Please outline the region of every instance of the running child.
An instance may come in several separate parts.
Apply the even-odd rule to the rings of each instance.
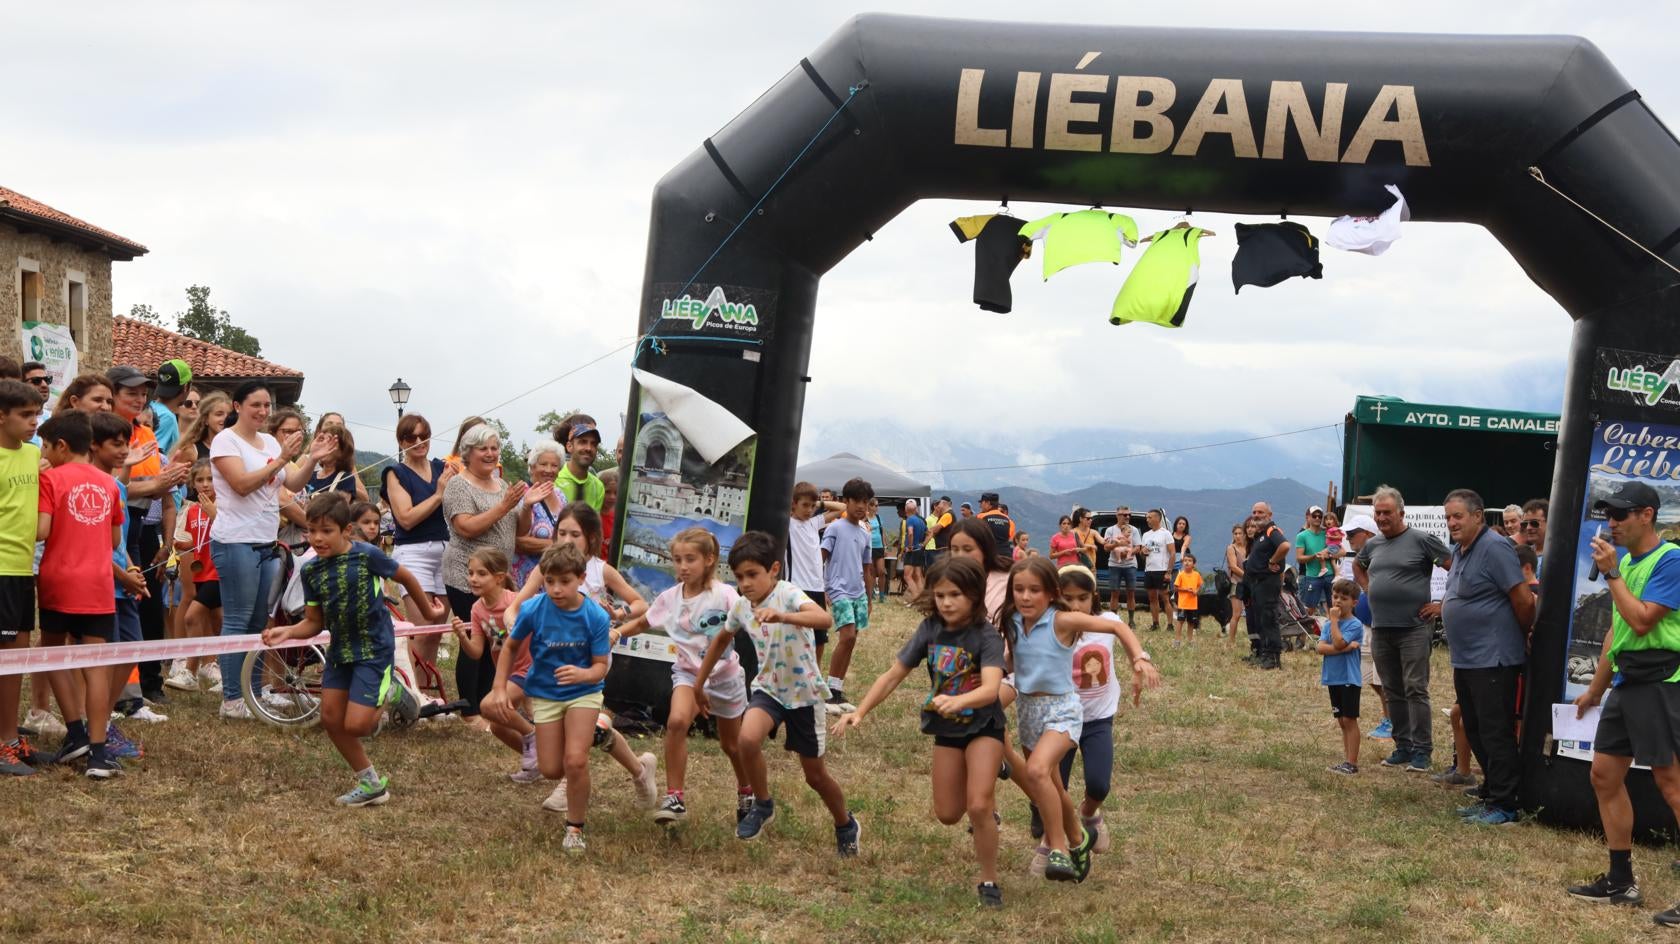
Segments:
[[[845,505],[835,502],[821,500],[817,487],[808,482],[799,482],[794,485],[788,528],[787,561],[786,572],[789,580],[821,607],[827,606],[821,545],[822,534],[826,526],[844,513]],[[827,629],[814,631],[819,665],[829,638]]]
[[[505,614],[514,597],[510,563],[505,553],[495,548],[481,548],[470,555],[467,562],[468,588],[476,598],[470,612],[470,622],[455,618],[451,619],[451,627],[462,652],[476,660],[494,659],[496,653],[504,644],[508,632]],[[530,663],[529,648],[510,672],[508,698],[498,701],[487,694],[481,702],[480,712],[488,722],[493,735],[521,757],[520,769],[508,776],[516,783],[527,784],[542,780],[536,757],[535,728],[521,713],[526,676]]]
[[[1364,625],[1352,615],[1360,597],[1360,589],[1353,580],[1339,579],[1333,582],[1330,614],[1323,623],[1316,651],[1324,656],[1320,683],[1327,688],[1334,718],[1340,730],[1345,758],[1343,762],[1328,768],[1331,772],[1347,775],[1358,774],[1358,754],[1362,734],[1358,720],[1362,679],[1360,653],[1364,636]]]
[[[874,492],[869,482],[854,477],[843,486],[844,519],[825,530],[821,539],[825,593],[836,631],[836,642],[830,658],[827,682],[831,694],[826,711],[836,714],[852,710],[842,691],[859,630],[868,628],[872,607],[867,591],[867,575],[872,565],[868,531],[865,521]]]
[[[383,708],[401,695],[401,685],[392,672],[395,643],[392,618],[382,599],[380,579],[391,578],[403,586],[429,621],[441,620],[444,612],[428,603],[416,576],[372,545],[356,539],[351,529],[350,503],[340,491],[315,494],[306,508],[308,541],[317,556],[302,566],[301,577],[306,603],[304,617],[295,625],[270,627],[261,634],[265,646],[291,639],[307,639],[325,630],[331,635],[321,681],[321,723],[336,749],[355,773],[355,787],[337,798],[338,805],[353,807],[384,804],[389,799],[388,778],[377,773],[360,740],[376,732]]]
[[[546,593],[521,605],[499,658],[491,693],[493,709],[504,713],[509,710],[513,669],[528,654],[530,660],[524,687],[535,729],[538,766],[544,777],[567,782],[568,802],[563,850],[579,854],[587,849],[584,833],[590,788],[587,754],[595,736],[612,641],[609,617],[605,610],[580,592],[587,564],[583,553],[571,544],[560,544],[547,549],[538,562]]]
[[[611,631],[612,641],[616,646],[621,630],[617,625],[646,613],[648,605],[615,568],[600,558],[604,537],[601,516],[586,504],[576,503],[564,507],[555,519],[553,539],[556,544],[570,543],[586,555],[586,567],[582,585],[582,593],[605,609],[615,627]],[[598,718],[594,743],[623,767],[631,777],[640,803],[645,809],[653,809],[658,799],[656,758],[650,753],[635,754],[623,734],[613,726],[611,713],[603,708]],[[563,778],[541,805],[546,811],[566,813],[566,784]],[[541,573],[534,573],[508,605],[516,613],[524,601],[540,591]]]
[[[1200,623],[1199,596],[1204,581],[1196,567],[1196,559],[1193,553],[1185,552],[1182,558],[1182,568],[1174,578],[1177,608],[1175,646],[1193,646],[1195,635]]]
[[[37,539],[45,542],[37,586],[43,645],[111,643],[116,630],[115,597],[111,591],[115,551],[123,547],[124,501],[114,478],[94,468],[89,461],[93,430],[87,414],[73,410],[57,413],[39,428],[43,455],[52,468],[39,476]],[[107,779],[121,773],[121,764],[107,754],[108,719],[114,698],[110,666],[49,673],[49,681],[68,729],[57,758],[61,762],[87,756],[86,775],[94,779]]]
[[[1117,625],[1114,634],[1082,633],[1074,643],[1073,680],[1081,704],[1082,726],[1075,748],[1082,762],[1083,796],[1079,810],[1082,826],[1096,836],[1092,852],[1108,853],[1112,841],[1102,814],[1102,805],[1110,791],[1113,765],[1113,721],[1117,712],[1121,686],[1113,668],[1114,638],[1133,635],[1117,614],[1099,609],[1096,578],[1092,572],[1078,566],[1061,568],[1059,575],[1059,591],[1070,612],[1096,615]],[[1075,751],[1070,750],[1062,759],[1060,771],[1063,784],[1070,783]],[[1141,689],[1133,688],[1134,705],[1141,697]]]
[[[1000,615],[1001,626],[1012,655],[1016,687],[1020,694],[1017,711],[1019,739],[1026,756],[1029,797],[1044,812],[1044,844],[1049,848],[1044,876],[1053,881],[1081,881],[1088,875],[1095,834],[1083,828],[1078,811],[1059,775],[1060,762],[1081,736],[1083,711],[1073,683],[1073,647],[1082,633],[1118,635],[1132,665],[1134,690],[1159,686],[1159,675],[1125,623],[1069,611],[1060,597],[1058,573],[1047,559],[1033,556],[1016,563],[1011,571],[1011,594]]]
[[[737,783],[736,820],[739,825],[753,805],[753,794],[738,748],[738,737],[748,701],[744,673],[734,648],[721,655],[702,687],[696,678],[713,638],[723,629],[738,598],[735,589],[715,579],[720,549],[714,536],[706,529],[696,527],[683,530],[671,541],[670,551],[679,583],[658,596],[646,613],[631,619],[622,627],[621,636],[635,635],[650,627],[666,633],[678,651],[672,670],[672,695],[665,733],[667,792],[651,816],[662,825],[682,822],[688,816],[685,799],[688,730],[699,713],[706,713],[715,720],[720,746],[733,767]],[[855,527],[851,530],[865,537],[864,532]]]
[[[985,573],[973,560],[953,554],[936,561],[928,571],[928,593],[922,602],[928,613],[886,671],[876,679],[856,711],[845,714],[833,725],[836,737],[857,726],[899,686],[915,666],[925,664],[931,686],[921,710],[921,731],[934,739],[932,778],[934,811],[941,824],[953,825],[967,815],[981,874],[977,892],[982,906],[1001,907],[1003,894],[997,883],[998,824],[993,815],[996,778],[1003,755],[1004,716],[997,698],[1005,667],[1004,639],[985,619]]]
[[[36,621],[34,562],[34,536],[37,525],[40,449],[29,441],[35,437],[43,398],[24,382],[0,379],[0,650],[28,647]],[[18,730],[22,674],[0,675],[0,775],[28,776],[34,774],[35,751]]]
[[[767,533],[755,531],[744,534],[730,547],[729,564],[737,580],[740,595],[730,611],[727,623],[710,644],[696,678],[697,701],[705,702],[705,685],[714,667],[732,650],[735,635],[745,629],[756,648],[759,666],[737,744],[753,790],[753,804],[737,825],[736,838],[749,841],[758,838],[777,816],[770,789],[763,743],[786,724],[785,749],[797,754],[808,785],[815,791],[834,820],[837,851],[840,856],[856,856],[859,827],[847,807],[842,789],[826,768],[825,703],[828,693],[816,654],[814,631],[831,626],[831,617],[793,584],[781,578],[780,554],[774,539]]]

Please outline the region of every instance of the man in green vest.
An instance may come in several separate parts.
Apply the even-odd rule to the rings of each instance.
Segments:
[[[568,460],[557,475],[555,485],[557,490],[568,503],[581,502],[600,513],[604,503],[605,485],[591,469],[598,455],[601,438],[592,418],[581,414],[576,414],[564,421],[556,430],[556,437],[567,451]]]
[[[1655,522],[1661,499],[1653,486],[1633,480],[1593,506],[1609,520],[1611,541],[1605,541],[1602,531],[1591,541],[1593,560],[1613,599],[1612,625],[1590,686],[1575,701],[1578,718],[1603,698],[1603,709],[1594,739],[1591,777],[1609,850],[1609,871],[1587,884],[1571,886],[1570,895],[1587,900],[1635,906],[1644,900],[1631,871],[1633,809],[1624,783],[1631,763],[1648,766],[1665,800],[1680,817],[1680,766],[1675,763],[1680,745],[1680,548],[1662,539]],[[1657,924],[1680,927],[1679,905],[1653,915]],[[1615,546],[1625,547],[1628,553],[1617,559]]]

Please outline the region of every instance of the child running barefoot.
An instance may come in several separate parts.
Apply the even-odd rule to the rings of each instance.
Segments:
[[[467,577],[469,588],[476,598],[470,613],[470,622],[452,619],[451,627],[462,651],[474,659],[494,658],[507,636],[505,614],[514,597],[509,562],[505,553],[496,548],[482,548],[472,554],[467,561]],[[530,663],[529,648],[510,672],[507,699],[495,700],[487,694],[479,707],[496,737],[521,757],[521,769],[509,775],[514,782],[524,784],[539,782],[543,778],[537,764],[534,726],[521,714],[526,676]]]
[[[603,538],[602,519],[594,509],[583,503],[574,503],[562,509],[554,523],[553,539],[556,545],[570,543],[586,556],[586,566],[581,593],[605,609],[615,626],[646,613],[648,605],[615,568],[600,558]],[[598,718],[594,744],[607,753],[629,773],[642,806],[651,811],[658,800],[656,758],[650,753],[635,754],[623,734],[612,726],[610,713],[603,708]],[[516,613],[525,600],[540,593],[541,573],[534,572],[508,605]],[[546,811],[566,813],[566,784],[563,778],[541,805]],[[616,645],[621,629],[613,628],[611,641]]]
[[[1316,651],[1324,656],[1320,679],[1328,692],[1333,715],[1341,732],[1345,761],[1329,768],[1331,772],[1347,775],[1358,774],[1358,753],[1362,734],[1358,723],[1361,688],[1363,683],[1360,658],[1365,626],[1351,614],[1359,601],[1360,589],[1354,581],[1339,578],[1333,584],[1329,617],[1324,621]]]
[[[753,796],[738,749],[738,737],[747,704],[745,677],[733,648],[721,655],[705,682],[705,703],[696,698],[698,673],[713,638],[723,629],[738,596],[733,588],[714,579],[719,557],[719,544],[709,531],[696,527],[681,531],[669,544],[679,584],[661,593],[646,613],[625,623],[622,636],[635,635],[650,626],[666,633],[677,647],[677,657],[672,669],[672,695],[665,733],[667,793],[653,813],[654,821],[671,825],[687,818],[684,795],[689,727],[702,710],[715,718],[720,745],[734,769],[737,782],[736,820],[738,825],[752,808]]]
[[[969,558],[953,555],[934,562],[927,575],[929,613],[897,655],[895,662],[875,681],[855,712],[845,714],[833,725],[835,737],[861,725],[867,714],[884,701],[919,663],[926,666],[932,688],[921,711],[921,732],[934,737],[932,780],[935,815],[941,823],[951,826],[967,815],[981,872],[978,894],[982,906],[997,907],[1002,905],[1002,892],[997,883],[998,826],[993,817],[995,784],[1003,752],[1003,714],[997,699],[1006,661],[1002,637],[985,619],[985,573]]]
[[[587,848],[584,833],[590,786],[588,755],[600,711],[611,643],[609,618],[605,610],[580,592],[587,562],[582,552],[568,543],[550,547],[542,556],[537,567],[544,584],[544,596],[523,603],[500,655],[490,695],[492,708],[500,714],[510,710],[510,680],[515,665],[528,653],[530,662],[524,687],[535,728],[538,767],[546,779],[565,779],[569,793],[563,850],[579,854]]]
[[[1081,735],[1083,712],[1073,684],[1073,645],[1083,632],[1117,635],[1132,662],[1134,689],[1158,686],[1160,677],[1125,623],[1068,611],[1060,598],[1058,573],[1047,559],[1033,557],[1017,562],[1011,570],[1011,596],[1001,612],[1002,628],[1013,656],[1018,702],[1019,739],[1026,756],[1030,799],[1044,812],[1044,843],[1048,849],[1045,877],[1054,881],[1081,881],[1088,875],[1095,836],[1082,827],[1078,811],[1059,775],[1059,764]]]
[[[306,511],[309,545],[317,556],[302,567],[301,578],[306,600],[305,617],[297,624],[264,630],[262,640],[271,646],[288,639],[308,639],[325,629],[331,636],[322,677],[321,721],[335,747],[357,775],[355,787],[337,799],[339,805],[354,807],[383,804],[389,799],[388,778],[379,775],[368,758],[360,739],[375,733],[382,709],[401,693],[392,671],[395,642],[390,611],[380,602],[382,578],[394,579],[416,598],[422,592],[416,577],[378,549],[356,538],[351,522],[350,503],[341,492],[324,492],[311,498]],[[442,611],[425,604],[423,611],[428,620],[442,619]]]
[[[781,556],[775,540],[766,532],[747,532],[733,544],[728,558],[741,594],[730,611],[727,624],[712,641],[695,679],[695,698],[704,708],[706,683],[716,665],[732,648],[735,634],[745,628],[757,651],[759,668],[737,744],[753,790],[754,803],[737,825],[737,839],[756,840],[776,816],[762,746],[780,725],[786,724],[785,749],[797,753],[808,785],[820,796],[834,821],[838,854],[856,856],[859,827],[846,805],[842,789],[826,768],[825,705],[828,693],[816,651],[814,632],[832,625],[832,617],[793,584],[781,578]]]

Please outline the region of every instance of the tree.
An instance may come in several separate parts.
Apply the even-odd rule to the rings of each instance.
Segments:
[[[132,319],[160,328],[166,328],[162,316],[153,309],[151,305],[137,303],[131,306],[128,316]]]
[[[189,303],[187,311],[176,314],[176,330],[181,334],[251,356],[260,356],[261,352],[259,339],[233,324],[227,311],[212,306],[209,298],[211,290],[208,286],[194,285],[186,289]]]
[[[513,445],[510,433],[504,423],[497,419],[487,420],[497,433],[501,444],[501,453],[502,479],[509,484],[527,481],[529,477],[529,469],[525,457],[529,450],[525,443],[521,442],[518,446]]]

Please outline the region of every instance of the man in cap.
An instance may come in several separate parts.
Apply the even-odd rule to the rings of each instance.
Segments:
[[[605,485],[591,469],[598,455],[601,436],[592,419],[577,414],[565,420],[556,430],[556,437],[567,451],[568,460],[556,476],[555,487],[568,503],[581,501],[599,513],[602,509],[606,493]]]
[[[1633,810],[1625,784],[1629,766],[1635,762],[1649,767],[1660,793],[1680,817],[1680,768],[1675,761],[1680,742],[1680,574],[1680,550],[1660,535],[1656,518],[1662,501],[1654,488],[1642,481],[1629,481],[1592,507],[1609,520],[1610,541],[1601,532],[1591,540],[1593,563],[1603,577],[1613,604],[1611,625],[1591,684],[1575,701],[1578,718],[1602,699],[1603,707],[1593,743],[1591,777],[1609,853],[1609,870],[1592,882],[1569,887],[1570,895],[1590,901],[1637,906],[1643,900],[1631,868]],[[1680,905],[1653,915],[1659,925],[1680,926]],[[1628,551],[1617,558],[1617,545]]]
[[[1306,525],[1294,538],[1294,558],[1299,570],[1299,591],[1302,602],[1311,611],[1322,614],[1326,611],[1330,601],[1330,589],[1335,576],[1324,523],[1325,513],[1321,506],[1313,505],[1307,510]]]
[[[157,370],[157,381],[155,395],[149,406],[154,416],[154,430],[160,451],[166,457],[172,455],[179,441],[180,431],[177,415],[191,388],[193,376],[190,366],[182,359],[172,359],[163,363]]]
[[[1011,555],[1016,530],[1015,523],[1000,506],[998,493],[989,491],[980,496],[980,511],[977,517],[988,525],[994,536],[998,553],[1007,556]]]

